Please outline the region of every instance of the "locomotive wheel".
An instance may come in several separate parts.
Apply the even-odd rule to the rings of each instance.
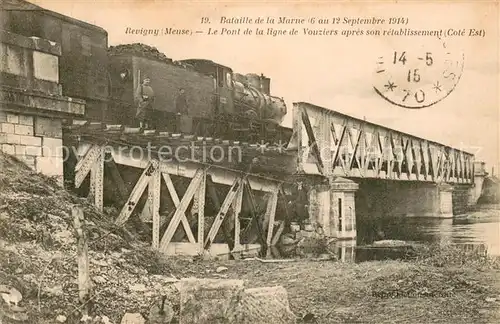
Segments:
[[[291,136],[290,130],[269,121],[264,121],[248,118],[245,116],[239,116],[224,114],[218,114],[213,119],[203,118],[193,118],[194,124],[193,135],[199,136],[216,138],[226,140],[236,140],[253,143],[265,143],[286,145]]]

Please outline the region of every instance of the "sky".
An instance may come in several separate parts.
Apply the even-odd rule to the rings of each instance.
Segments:
[[[139,42],[154,46],[174,60],[193,58],[206,58],[230,67],[238,73],[262,73],[271,79],[271,94],[285,98],[289,111],[283,124],[291,127],[293,102],[307,102],[379,124],[476,154],[476,160],[486,161],[488,168],[500,169],[499,159],[499,6],[493,2],[450,3],[445,1],[431,3],[403,1],[393,2],[320,2],[266,1],[238,2],[192,1],[185,3],[174,1],[110,1],[91,1],[33,0],[37,5],[99,26],[107,30],[109,45]],[[448,51],[463,58],[463,72],[453,91],[440,102],[422,109],[408,109],[390,103],[375,92],[373,87],[380,82],[376,63],[380,57],[390,58],[394,51],[405,51],[415,56],[422,53],[442,51],[444,42]],[[460,30],[472,28],[485,31],[484,37],[455,36],[438,38],[430,36],[301,36],[251,36],[207,35],[208,25],[201,25],[201,17],[209,17],[212,29],[231,28],[295,28],[302,32],[302,28],[356,29],[395,28]],[[409,22],[404,26],[328,25],[295,25],[239,25],[223,25],[219,23],[221,17],[259,17],[328,18],[378,18],[403,17]],[[202,33],[188,36],[171,35],[155,36],[125,34],[126,27],[137,29],[174,28],[206,31]],[[437,71],[431,71],[422,77],[432,78]]]

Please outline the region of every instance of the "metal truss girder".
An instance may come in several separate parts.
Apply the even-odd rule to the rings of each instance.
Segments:
[[[183,215],[184,215],[189,204],[200,184],[203,176],[205,175],[205,171],[202,169],[198,169],[195,174],[191,181],[174,214],[160,242],[160,251],[166,251],[171,240],[178,226],[181,221]]]
[[[215,218],[211,228],[205,240],[204,246],[209,247],[215,238],[226,216],[229,209],[233,203],[233,201],[236,196],[238,192],[240,187],[242,187],[242,178],[236,178],[219,210]]]
[[[129,197],[123,207],[118,217],[115,221],[115,224],[120,225],[124,224],[128,219],[132,213],[144,191],[148,185],[151,177],[154,173],[155,169],[153,163],[150,161],[144,169],[139,179],[133,189]]]

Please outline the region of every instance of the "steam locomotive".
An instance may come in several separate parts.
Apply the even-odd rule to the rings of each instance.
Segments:
[[[62,95],[86,100],[86,120],[134,126],[136,107],[134,103],[134,93],[146,74],[155,92],[154,113],[155,128],[167,131],[177,131],[202,136],[258,142],[288,142],[293,130],[279,125],[288,111],[283,99],[270,95],[270,79],[262,75],[252,74],[243,75],[236,73],[229,67],[204,59],[191,59],[175,62],[151,47],[140,44],[121,45],[108,47],[108,36],[107,31],[99,27],[47,10],[23,0],[6,0],[2,5],[0,28],[29,37],[35,36],[60,43],[62,48],[62,55],[59,61],[59,72]],[[181,87],[185,89],[188,105],[188,112],[180,118],[176,116],[174,107],[175,97]]]

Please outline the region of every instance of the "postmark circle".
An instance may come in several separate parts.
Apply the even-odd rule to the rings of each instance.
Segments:
[[[460,52],[453,52],[446,49],[446,44],[436,50],[422,50],[416,51],[394,50],[378,57],[376,64],[374,89],[376,93],[389,102],[400,107],[411,109],[420,109],[434,105],[449,96],[457,85],[463,72],[464,62],[464,54]]]

